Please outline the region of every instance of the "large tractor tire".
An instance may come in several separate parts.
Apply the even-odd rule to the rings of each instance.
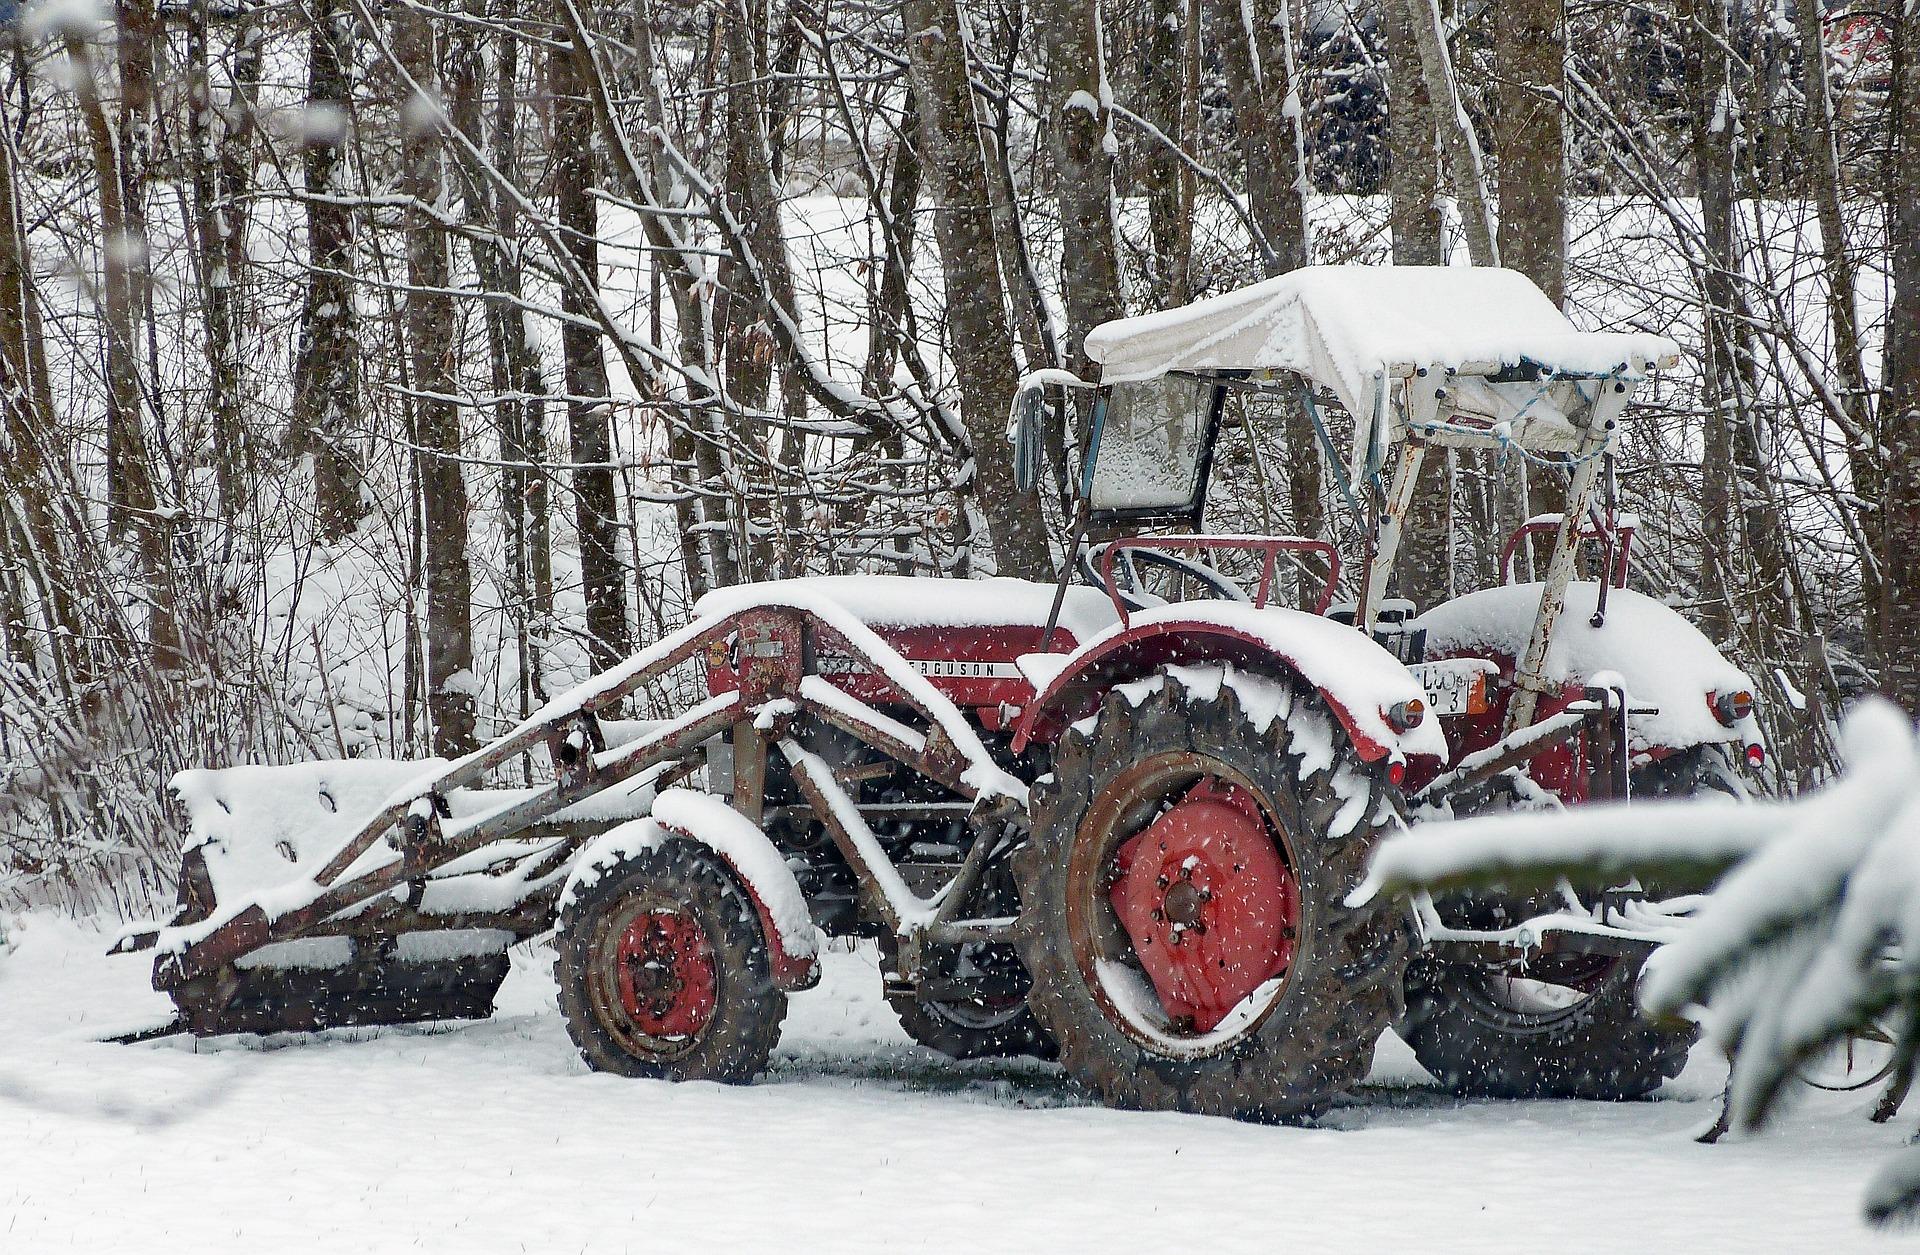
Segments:
[[[1519,970],[1504,964],[1452,963],[1421,955],[1409,968],[1405,1016],[1397,1028],[1424,1068],[1456,1092],[1469,1096],[1625,1100],[1644,1098],[1681,1072],[1697,1034],[1690,1023],[1651,1021],[1640,1013],[1635,997],[1642,959],[1568,956],[1548,957]],[[1635,769],[1631,783],[1633,797],[1649,799],[1716,793],[1745,798],[1745,785],[1720,746],[1697,746]],[[1503,918],[1472,921],[1485,927],[1507,924],[1532,911],[1508,907]],[[1702,888],[1698,886],[1649,885],[1654,898]],[[1484,899],[1463,904],[1466,912],[1483,914],[1500,906]],[[1442,918],[1453,919],[1443,902]]]
[[[1405,1015],[1397,1028],[1423,1067],[1458,1094],[1484,1097],[1631,1100],[1645,1097],[1683,1069],[1695,1035],[1692,1026],[1657,1024],[1640,1014],[1635,998],[1642,960],[1566,955],[1542,960],[1520,971],[1479,964],[1444,962],[1422,955],[1408,969]]]
[[[1404,917],[1392,904],[1345,905],[1391,806],[1384,764],[1363,764],[1316,692],[1281,680],[1240,677],[1259,694],[1250,712],[1235,687],[1183,669],[1198,693],[1168,674],[1143,698],[1137,685],[1109,694],[1089,735],[1071,730],[1057,752],[1054,775],[1036,787],[1031,838],[1014,862],[1022,904],[1019,949],[1034,982],[1029,1002],[1072,1078],[1114,1106],[1267,1120],[1310,1119],[1367,1076],[1375,1043],[1395,1013],[1408,948]]]
[[[772,979],[769,945],[750,894],[723,860],[695,842],[674,839],[626,858],[574,894],[561,910],[555,938],[555,974],[559,1007],[571,1038],[590,1067],[628,1077],[745,1084],[764,1070],[779,1038],[788,1000]]]
[[[905,1032],[919,1044],[954,1059],[1025,1057],[1056,1059],[1058,1046],[1040,1025],[1028,1002],[1032,982],[1014,945],[1000,942],[978,942],[957,946],[928,947],[924,958],[927,969],[922,985],[914,992],[888,993],[888,1000]],[[1019,904],[1009,868],[1003,863],[989,869],[969,913],[985,918],[1018,916]],[[892,937],[883,932],[881,940],[883,962],[890,968],[896,957]]]

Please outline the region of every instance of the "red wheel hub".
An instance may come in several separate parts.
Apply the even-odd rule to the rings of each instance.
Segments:
[[[617,990],[622,1009],[640,1032],[652,1037],[686,1037],[699,1033],[712,1017],[718,995],[713,949],[702,927],[690,914],[656,911],[637,915],[620,938],[615,957]]]
[[[1118,875],[1110,900],[1174,1026],[1203,1034],[1219,1026],[1229,1012],[1262,984],[1286,971],[1292,958],[1299,920],[1299,890],[1251,793],[1208,777],[1115,853]]]

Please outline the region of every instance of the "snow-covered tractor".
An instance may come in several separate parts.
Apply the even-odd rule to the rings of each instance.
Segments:
[[[172,786],[192,816],[176,918],[121,942],[157,951],[155,978],[195,1034],[487,1015],[514,941],[552,931],[559,1007],[589,1065],[634,1076],[745,1082],[767,1064],[790,994],[817,981],[821,936],[877,938],[886,994],[912,1037],[951,1056],[1045,1055],[1110,1104],[1259,1118],[1311,1115],[1365,1077],[1380,1034],[1395,1024],[1430,1071],[1464,1092],[1636,1097],[1679,1069],[1690,1034],[1637,1017],[1631,993],[1645,954],[1684,923],[1685,904],[1629,885],[1587,902],[1570,892],[1350,902],[1380,831],[1490,807],[1542,807],[1723,786],[1761,750],[1747,678],[1676,612],[1625,587],[1631,525],[1614,511],[1610,460],[1621,410],[1677,350],[1660,336],[1580,333],[1523,276],[1493,269],[1310,268],[1182,309],[1102,325],[1086,341],[1099,381],[1047,371],[1023,383],[1009,429],[1029,487],[1053,450],[1073,450],[1076,542],[1058,583],[843,576],[746,585],[706,596],[687,625],[460,762],[324,763],[183,773]],[[1454,446],[1513,450],[1566,476],[1564,510],[1526,526],[1508,549],[1537,546],[1544,573],[1418,609],[1392,596],[1397,551],[1423,456]],[[1270,401],[1306,407],[1364,540],[1349,583],[1328,540],[1201,531],[1228,397],[1247,423]],[[617,721],[621,703],[681,666],[703,668],[708,697],[668,721]],[[1073,437],[1048,432],[1047,394],[1084,389]],[[538,785],[484,787],[523,757]]]

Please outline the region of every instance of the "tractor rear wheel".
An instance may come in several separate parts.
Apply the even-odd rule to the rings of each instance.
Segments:
[[[1311,1118],[1366,1076],[1376,1041],[1394,1013],[1407,953],[1404,917],[1390,903],[1344,904],[1391,809],[1384,765],[1363,763],[1316,692],[1285,681],[1182,669],[1142,698],[1135,685],[1109,694],[1090,734],[1070,731],[1056,755],[1054,776],[1036,787],[1031,838],[1014,862],[1022,905],[1018,946],[1034,981],[1030,1003],[1073,1078],[1114,1106],[1269,1120]],[[1258,695],[1250,711],[1237,688]]]
[[[582,1057],[593,1069],[638,1078],[748,1083],[764,1069],[779,1038],[788,999],[773,983],[768,943],[751,897],[724,861],[696,842],[672,839],[623,859],[563,905],[556,932],[554,969],[560,1012]]]
[[[1635,995],[1643,959],[1551,955],[1519,969],[1509,964],[1454,963],[1420,955],[1409,968],[1405,1016],[1397,1028],[1425,1069],[1462,1095],[1515,1098],[1573,1098],[1616,1101],[1644,1098],[1683,1069],[1697,1032],[1691,1024],[1650,1021],[1639,1012]],[[1739,777],[1718,746],[1699,746],[1634,770],[1632,796],[1648,798],[1718,793],[1745,797]],[[1439,905],[1446,921],[1465,910],[1474,926],[1502,926],[1539,911],[1489,898]],[[1702,887],[1649,886],[1657,898]],[[1486,918],[1497,907],[1505,910],[1500,918]]]
[[[1634,994],[1644,961],[1636,959],[1554,955],[1519,970],[1488,964],[1445,962],[1422,955],[1408,970],[1405,1016],[1397,1028],[1423,1067],[1458,1094],[1489,1097],[1630,1100],[1645,1097],[1683,1069],[1695,1035],[1692,1026],[1656,1024],[1640,1014]]]

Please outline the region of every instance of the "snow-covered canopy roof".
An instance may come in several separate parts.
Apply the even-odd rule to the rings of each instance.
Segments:
[[[1102,366],[1102,383],[1149,380],[1171,372],[1282,371],[1297,373],[1336,393],[1355,417],[1373,413],[1375,376],[1406,378],[1423,368],[1442,374],[1484,376],[1529,363],[1562,375],[1595,376],[1621,370],[1636,374],[1678,362],[1678,347],[1666,337],[1644,333],[1580,332],[1529,278],[1509,269],[1468,267],[1310,266],[1176,309],[1102,323],[1087,334],[1085,352]]]

